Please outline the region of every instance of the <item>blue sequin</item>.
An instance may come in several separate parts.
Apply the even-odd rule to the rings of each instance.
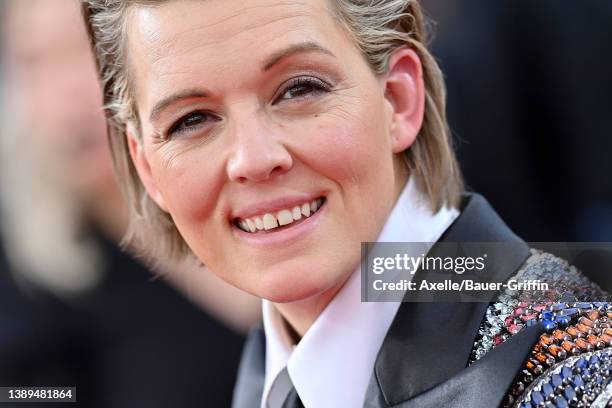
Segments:
[[[575,366],[577,368],[581,370],[585,369],[588,365],[587,360],[583,357],[576,361]]]
[[[555,406],[558,408],[568,408],[569,406],[567,402],[563,396],[557,396],[557,398],[555,400]]]
[[[545,330],[551,330],[555,328],[556,328],[557,324],[553,321],[546,319],[545,319],[541,321],[541,322]]]
[[[569,386],[566,386],[563,392],[565,399],[571,402],[573,400],[577,398],[576,393],[573,388],[568,385]]]
[[[551,384],[549,383],[544,383],[542,386],[542,391],[543,395],[547,398],[551,397],[554,393],[554,390]]]
[[[589,366],[594,366],[598,367],[600,363],[600,359],[595,355],[593,355],[589,360]]]
[[[531,395],[531,400],[535,405],[539,405],[543,404],[545,399],[541,393],[537,391],[533,391]]]
[[[579,310],[576,308],[565,308],[567,309],[563,309],[560,313],[565,316],[571,316],[575,315],[579,313]]]
[[[610,303],[606,302],[593,302],[593,306],[594,306],[601,311],[610,311],[612,307],[612,306]]]
[[[564,325],[568,325],[570,322],[570,317],[568,316],[555,316],[554,320],[557,324]]]
[[[540,318],[543,319],[550,319],[554,318],[554,313],[551,311],[542,311],[540,315]]]
[[[574,307],[576,307],[580,309],[590,309],[592,308],[592,304],[587,302],[578,302],[574,304]]]
[[[552,386],[556,388],[562,385],[562,379],[560,375],[558,374],[554,374],[551,378],[551,382]]]
[[[582,379],[579,375],[576,375],[572,378],[571,383],[573,385],[574,389],[581,388],[584,386],[584,383]]]
[[[567,380],[568,379],[572,376],[573,372],[572,371],[569,367],[565,366],[564,366],[561,371],[560,374],[563,380]]]

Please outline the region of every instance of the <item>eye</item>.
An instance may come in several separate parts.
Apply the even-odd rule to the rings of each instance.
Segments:
[[[316,96],[330,91],[331,86],[327,83],[315,77],[299,77],[291,80],[288,83],[282,90],[280,94],[274,103],[278,103],[287,100],[304,99]]]
[[[202,111],[195,111],[184,116],[173,124],[169,129],[167,133],[169,137],[191,132],[199,131],[215,122],[219,122],[220,118],[210,113]]]

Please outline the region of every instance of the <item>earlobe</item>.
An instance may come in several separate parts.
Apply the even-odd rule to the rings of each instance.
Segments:
[[[130,155],[133,163],[144,186],[147,193],[153,200],[163,211],[168,212],[163,197],[157,187],[152,175],[150,164],[144,150],[143,143],[138,141],[133,131],[128,128],[127,135],[127,141]]]
[[[422,126],[425,106],[425,89],[420,58],[415,51],[409,48],[402,48],[395,51],[392,55],[389,62],[389,70],[385,80],[385,96],[392,109],[390,127],[390,131],[393,153],[399,153],[410,147],[415,140]]]

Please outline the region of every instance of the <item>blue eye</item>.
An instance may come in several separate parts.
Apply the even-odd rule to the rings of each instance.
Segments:
[[[316,96],[320,94],[329,92],[331,87],[325,82],[317,78],[311,77],[299,77],[290,81],[280,94],[280,96],[276,99],[275,103],[285,100],[305,99]]]
[[[221,120],[217,117],[207,112],[199,111],[195,111],[197,112],[192,112],[184,116],[172,125],[168,131],[168,135],[171,136],[187,132],[191,132],[199,130],[208,126],[212,123]]]

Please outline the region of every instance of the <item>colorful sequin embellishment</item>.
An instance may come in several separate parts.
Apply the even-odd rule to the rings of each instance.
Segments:
[[[531,250],[531,255],[511,280],[538,280],[549,283],[550,291],[530,291],[504,290],[488,307],[474,343],[469,365],[481,358],[489,351],[530,325],[541,324],[546,331],[533,347],[522,369],[518,374],[502,406],[518,408],[545,407],[612,407],[612,305],[610,295],[588,279],[581,272],[564,260],[537,250]]]
[[[583,275],[581,272],[564,260],[547,253],[536,250],[531,250],[531,255],[512,279],[519,280],[538,280],[549,283],[550,290],[543,292],[520,291],[505,289],[487,309],[476,338],[469,362],[471,364],[481,358],[491,349],[501,344],[536,319],[543,320],[543,324],[550,326],[554,324],[569,323],[570,316],[557,316],[551,320],[554,310],[548,310],[552,305],[590,300],[606,300],[609,295]]]
[[[612,327],[612,305],[606,302],[577,302],[573,303],[558,303],[550,305],[528,324],[542,324],[548,331],[541,335],[538,342],[533,348],[524,368],[518,376],[504,406],[525,407],[590,407],[603,392],[612,378]]]
[[[536,381],[526,389],[523,397],[513,407],[520,408],[553,407],[563,408],[568,407],[606,407],[612,395],[611,379],[612,365],[612,352],[608,350],[602,350],[571,357],[564,361],[553,366]]]

